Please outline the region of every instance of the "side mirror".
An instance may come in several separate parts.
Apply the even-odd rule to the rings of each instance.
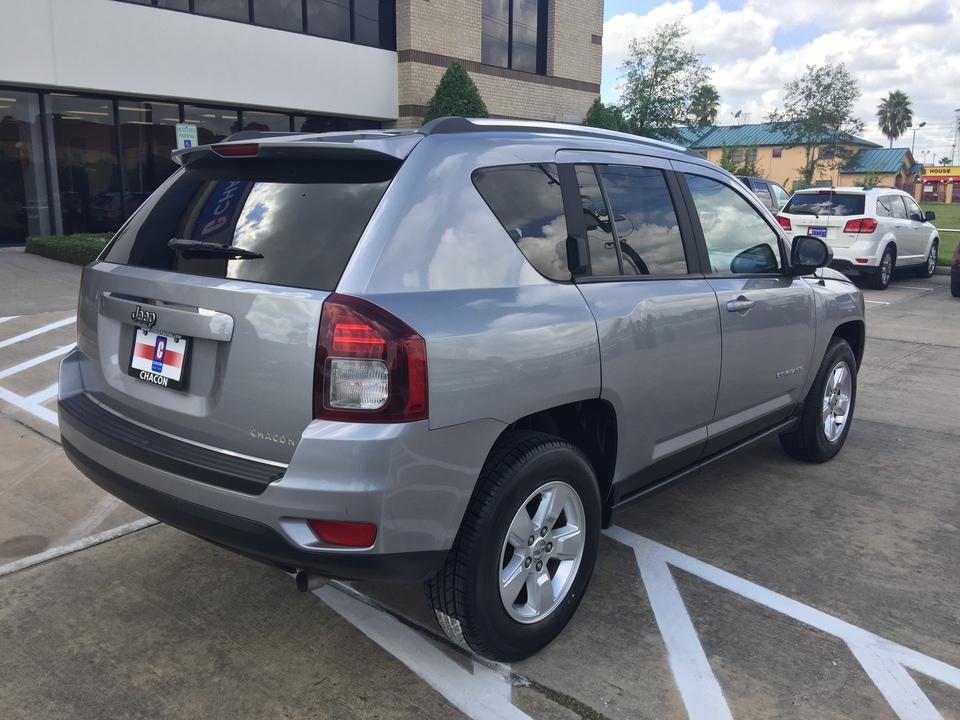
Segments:
[[[798,236],[793,239],[791,257],[791,275],[799,276],[812,274],[818,268],[828,265],[833,260],[833,254],[831,249],[822,239],[810,236]]]
[[[925,214],[925,220],[928,222],[932,222],[936,220],[936,212],[934,211],[926,211]]]
[[[730,267],[731,273],[763,273],[776,272],[778,268],[777,256],[768,244],[760,244],[743,251],[732,260]]]

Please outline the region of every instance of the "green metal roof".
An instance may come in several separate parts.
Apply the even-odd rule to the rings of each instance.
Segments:
[[[701,150],[713,148],[732,147],[790,146],[796,144],[772,123],[717,127],[701,129],[693,128],[685,128],[681,129],[685,144],[692,149]],[[859,145],[870,148],[882,148],[878,144],[844,133],[839,133],[837,143]]]
[[[896,173],[906,166],[907,156],[909,149],[905,148],[876,148],[858,151],[840,171],[841,174],[892,174]]]

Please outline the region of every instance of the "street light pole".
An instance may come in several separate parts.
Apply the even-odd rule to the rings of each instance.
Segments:
[[[926,121],[920,123],[917,127],[913,129],[913,138],[911,146],[911,154],[914,154],[915,141],[917,129],[924,127],[926,125]]]

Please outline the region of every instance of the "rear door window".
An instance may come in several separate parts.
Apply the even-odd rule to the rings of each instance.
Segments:
[[[254,166],[244,175],[237,175],[229,168],[180,171],[148,200],[114,239],[102,259],[109,262],[199,275],[328,291],[334,290],[368,222],[386,190],[395,169],[385,170],[379,165],[364,177],[363,164],[316,163],[283,173],[304,182],[285,182],[266,174],[260,178]],[[170,246],[172,240],[178,241],[176,249]]]
[[[622,259],[623,275],[667,275],[686,274],[688,270],[682,239],[674,206],[663,171],[658,169],[621,165],[601,165],[599,170],[610,205]]]

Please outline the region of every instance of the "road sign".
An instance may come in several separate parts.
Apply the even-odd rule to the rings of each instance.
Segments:
[[[176,124],[176,131],[177,149],[196,147],[198,144],[198,126],[190,124]]]

